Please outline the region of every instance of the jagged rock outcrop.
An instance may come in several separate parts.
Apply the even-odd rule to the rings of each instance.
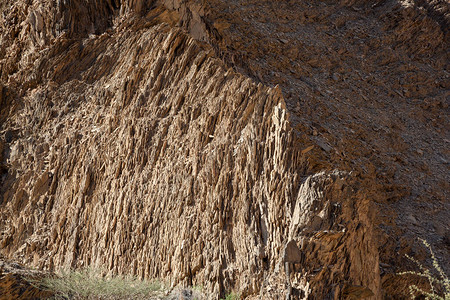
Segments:
[[[1,4],[0,63],[1,154],[0,249],[3,256],[46,270],[92,266],[116,273],[166,280],[174,285],[203,285],[214,299],[234,290],[244,297],[274,299],[285,297],[327,299],[377,299],[399,295],[408,284],[392,275],[401,259],[397,252],[410,252],[411,236],[429,234],[429,226],[436,228],[430,237],[445,254],[445,224],[448,188],[447,140],[439,139],[448,120],[447,83],[448,7],[442,2],[407,4],[398,2],[306,3],[295,1],[209,1],[34,1],[7,1]],[[427,217],[440,206],[444,207],[427,226],[417,226],[413,234],[407,233],[417,207],[430,203],[424,212]],[[427,185],[437,184],[440,189],[427,196],[428,188],[416,183],[418,177]],[[394,82],[385,79],[389,71],[402,77]],[[438,153],[425,150],[430,143]],[[379,255],[385,263],[380,269]],[[402,287],[391,288],[394,281]],[[391,237],[401,237],[399,244]]]
[[[53,296],[51,292],[45,290],[37,284],[39,278],[48,275],[43,272],[26,269],[22,266],[15,263],[11,263],[1,260],[0,261],[0,299],[4,300],[13,299],[21,299],[25,300],[30,299],[45,299]]]

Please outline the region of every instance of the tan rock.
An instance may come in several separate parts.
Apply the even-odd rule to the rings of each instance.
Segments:
[[[1,156],[0,253],[4,256],[41,269],[81,268],[87,265],[113,273],[165,280],[173,286],[202,286],[216,299],[233,290],[246,298],[276,299],[285,296],[284,261],[293,264],[288,279],[294,296],[336,299],[342,296],[378,299],[398,296],[402,293],[382,279],[393,275],[379,273],[379,257],[393,266],[403,267],[401,252],[410,249],[415,234],[429,237],[441,252],[444,227],[433,233],[427,228],[448,219],[448,171],[440,159],[448,149],[441,135],[447,122],[444,66],[447,59],[446,9],[433,2],[426,9],[401,3],[376,9],[356,0],[333,3],[253,1],[242,3],[218,0],[210,1],[10,1],[0,3],[0,60]],[[417,222],[417,233],[408,233],[412,220],[429,220],[429,226]],[[420,156],[411,149],[433,149],[436,155],[427,152]]]

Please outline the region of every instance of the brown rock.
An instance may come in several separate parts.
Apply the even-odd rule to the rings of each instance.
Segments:
[[[291,240],[292,241],[288,242],[284,249],[283,258],[284,262],[290,263],[294,264],[303,262],[302,261],[302,254],[295,241]]]
[[[366,287],[360,286],[351,286],[347,285],[342,289],[342,293],[343,299],[350,299],[354,300],[361,299],[366,299],[370,297],[374,296],[374,294],[371,290]]]
[[[46,299],[52,296],[52,293],[39,288],[33,281],[37,281],[40,277],[44,276],[44,273],[26,269],[19,265],[0,260],[0,299],[4,300],[15,299]]]
[[[42,269],[91,267],[104,267],[111,273],[161,279],[179,286],[202,285],[217,298],[233,290],[245,297],[274,299],[284,296],[285,277],[279,263],[293,261],[292,294],[321,299],[341,297],[341,286],[348,297],[382,298],[403,296],[379,269],[379,256],[394,267],[403,267],[402,254],[411,247],[416,236],[426,237],[441,252],[445,251],[445,229],[435,225],[448,221],[448,170],[443,158],[448,151],[445,127],[447,117],[448,7],[438,1],[398,3],[354,1],[336,3],[289,1],[171,1],[100,0],[90,1],[8,0],[0,2],[0,133],[4,136],[0,196],[1,255]],[[433,149],[418,156],[414,149]],[[309,151],[317,146],[325,151]]]

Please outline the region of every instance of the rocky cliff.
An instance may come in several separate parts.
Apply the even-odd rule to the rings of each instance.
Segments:
[[[58,1],[36,0],[32,1],[3,1],[0,7],[1,192],[0,205],[1,256],[50,272],[68,268],[99,267],[113,274],[127,274],[167,281],[173,286],[203,285],[214,299],[233,291],[245,298],[276,299],[280,298],[349,299],[406,298],[409,285],[418,279],[394,275],[410,268],[403,255],[408,254],[426,263],[427,255],[414,240],[418,236],[430,241],[447,272],[449,243],[448,212],[449,107],[448,44],[449,4],[444,1],[324,1],[131,1]]]

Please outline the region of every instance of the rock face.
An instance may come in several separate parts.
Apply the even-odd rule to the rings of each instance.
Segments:
[[[9,263],[0,259],[0,299],[4,300],[13,299],[21,299],[25,300],[30,299],[45,299],[53,296],[51,292],[46,291],[42,288],[39,288],[37,284],[30,283],[34,280],[37,282],[40,277],[47,275],[46,273],[26,269],[15,263]]]
[[[115,274],[128,274],[168,281],[174,286],[204,286],[214,299],[233,291],[247,298],[373,299],[402,297],[412,279],[395,277],[395,272],[403,270],[403,253],[426,258],[414,245],[414,236],[427,237],[441,256],[448,254],[448,151],[448,2],[344,2],[340,3],[287,1],[87,1],[33,1],[3,1],[0,5],[0,91],[1,127],[0,154],[1,188],[0,209],[1,255],[44,270],[88,267],[101,268]]]

